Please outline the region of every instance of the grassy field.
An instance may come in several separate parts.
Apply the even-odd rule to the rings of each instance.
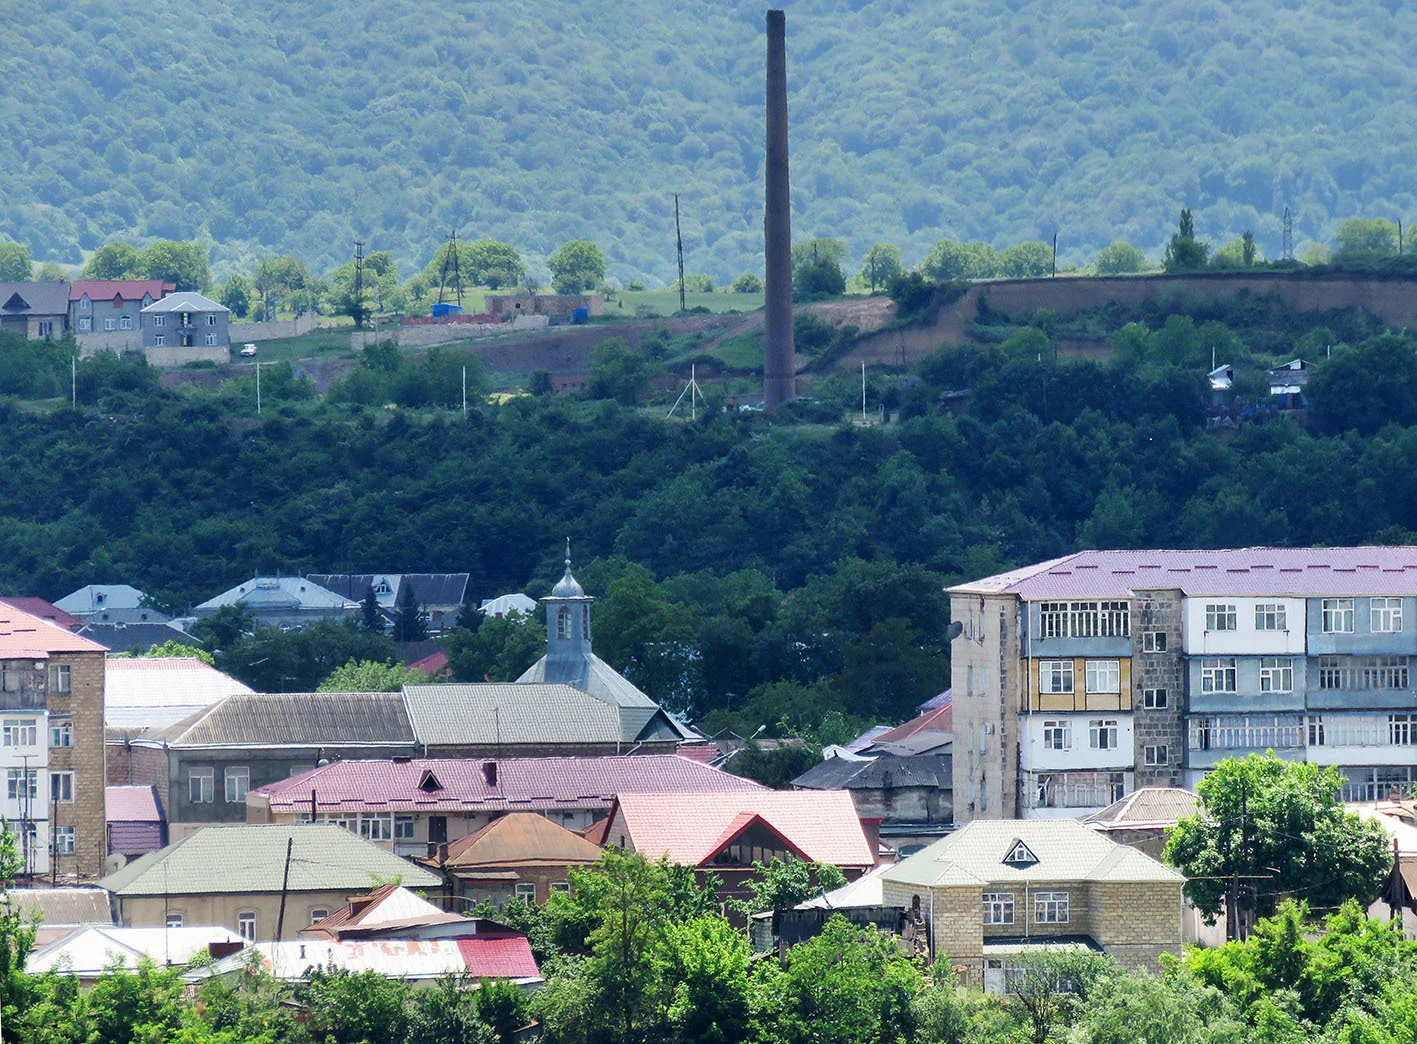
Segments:
[[[355,357],[350,345],[351,327],[342,327],[335,330],[317,330],[303,336],[266,340],[258,343],[259,360],[263,362],[297,360],[348,358]],[[232,343],[232,362],[237,364],[246,363],[254,364],[256,360],[239,357],[241,344]]]
[[[616,291],[606,298],[606,317],[633,318],[637,315],[651,313],[668,317],[679,311],[679,294],[676,290],[661,289],[642,291]],[[733,311],[748,312],[760,309],[764,306],[764,294],[686,293],[685,302],[689,309],[703,307],[716,314]]]

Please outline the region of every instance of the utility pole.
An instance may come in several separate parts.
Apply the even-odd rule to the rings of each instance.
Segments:
[[[1052,277],[1056,277],[1057,267],[1057,249],[1058,233],[1055,231],[1052,237]]]
[[[356,239],[354,304],[353,308],[356,327],[362,329],[364,325],[365,314],[363,291],[363,283],[364,241]]]
[[[681,312],[687,312],[686,299],[685,276],[683,254],[683,249],[679,207],[679,193],[674,194],[675,215],[677,258]]]
[[[286,906],[291,858],[293,847],[293,835],[288,838],[287,851],[285,859],[283,880],[280,899],[276,936],[275,940],[277,944],[282,940],[284,919]]]
[[[261,413],[261,400],[260,377],[260,371],[261,363],[257,359],[256,366],[256,402],[258,417]]]

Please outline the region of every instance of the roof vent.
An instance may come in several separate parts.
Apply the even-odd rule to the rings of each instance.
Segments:
[[[482,770],[487,786],[495,788],[497,785],[498,767],[496,761],[487,761],[482,766]]]

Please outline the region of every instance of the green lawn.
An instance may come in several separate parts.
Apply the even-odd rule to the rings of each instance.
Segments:
[[[662,316],[670,316],[679,311],[679,294],[676,290],[662,289],[642,291],[618,291],[606,296],[606,317],[633,318],[639,313],[652,312]],[[732,311],[748,312],[760,309],[764,306],[764,294],[698,293],[687,293],[685,302],[688,308],[705,307],[715,314]]]
[[[280,338],[258,342],[259,360],[265,362],[275,361],[348,358],[355,357],[350,345],[350,337],[354,327],[348,326],[333,330],[317,330],[298,337]],[[241,343],[232,342],[232,363],[255,363],[254,359],[243,358],[239,355]]]

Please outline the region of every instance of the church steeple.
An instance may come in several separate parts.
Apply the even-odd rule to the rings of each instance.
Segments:
[[[575,579],[571,570],[570,542],[568,537],[566,544],[565,573],[549,595],[541,600],[547,607],[547,681],[571,681],[585,674],[591,650],[590,605],[593,600]]]

